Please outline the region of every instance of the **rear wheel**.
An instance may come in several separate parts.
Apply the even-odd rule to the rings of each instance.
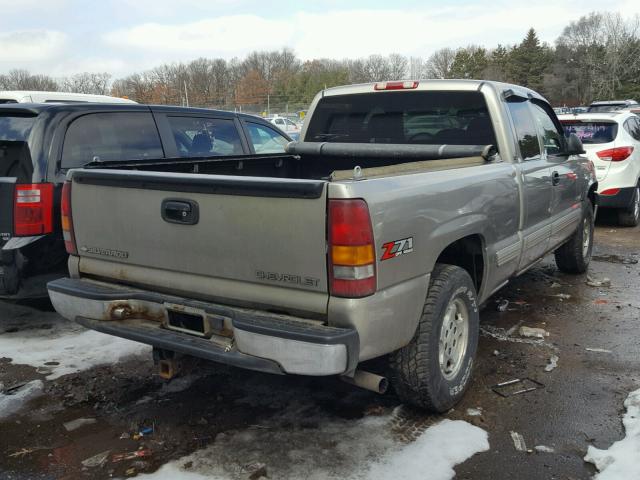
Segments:
[[[479,315],[474,284],[466,271],[460,267],[442,264],[437,264],[432,273],[429,289],[416,332],[410,343],[390,356],[393,373],[392,380],[395,390],[403,402],[437,412],[447,411],[460,401],[469,385],[478,341],[479,329]]]
[[[561,246],[554,252],[556,265],[562,272],[569,273],[578,274],[586,272],[591,259],[593,246],[594,220],[593,208],[590,201],[585,200],[583,204],[583,213],[581,221],[576,230],[566,243]]]
[[[633,227],[637,226],[640,222],[640,187],[636,186],[634,190],[633,198],[630,206],[626,208],[618,210],[618,223],[622,226],[629,227]]]

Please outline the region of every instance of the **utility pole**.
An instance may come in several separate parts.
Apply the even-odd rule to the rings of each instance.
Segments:
[[[189,102],[187,89],[186,80],[183,81],[184,87],[186,103],[186,106],[189,107]]]
[[[267,93],[267,116],[270,116],[270,95],[271,94]]]

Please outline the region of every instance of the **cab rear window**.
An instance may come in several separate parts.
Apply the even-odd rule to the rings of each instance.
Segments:
[[[20,115],[22,116],[0,114],[0,141],[26,141],[33,126],[36,117],[33,115]]]
[[[612,142],[616,137],[618,129],[618,124],[614,122],[597,122],[563,121],[562,124],[566,135],[567,134],[575,134],[580,138],[583,144],[600,144]]]
[[[497,144],[484,97],[480,92],[443,91],[413,91],[411,92],[384,92],[330,96],[326,96],[320,100],[313,114],[307,131],[306,140],[313,142],[375,143],[394,144],[429,144],[478,145]]]

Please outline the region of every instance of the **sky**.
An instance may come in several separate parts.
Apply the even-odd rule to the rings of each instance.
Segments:
[[[529,27],[535,28],[542,40],[552,44],[568,23],[590,12],[606,8],[628,17],[640,13],[640,0],[539,0],[496,0],[489,2],[462,0],[445,1],[419,0],[384,1],[376,0],[271,1],[259,0],[103,0],[99,1],[59,0],[0,0],[0,74],[18,67],[57,77],[85,71],[106,72],[119,77],[169,62],[187,62],[199,57],[224,58],[242,57],[251,51],[290,48],[303,60],[322,57],[340,59],[394,53],[425,58],[438,49],[445,47],[456,48],[472,44],[489,47],[520,42]]]

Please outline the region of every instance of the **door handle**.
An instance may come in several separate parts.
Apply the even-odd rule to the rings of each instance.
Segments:
[[[166,199],[162,201],[161,210],[161,215],[164,220],[169,223],[175,223],[189,225],[194,225],[198,223],[199,219],[199,208],[197,202],[192,200],[180,199]]]
[[[552,174],[552,184],[553,186],[557,186],[560,182],[560,175],[558,171],[554,171]]]

